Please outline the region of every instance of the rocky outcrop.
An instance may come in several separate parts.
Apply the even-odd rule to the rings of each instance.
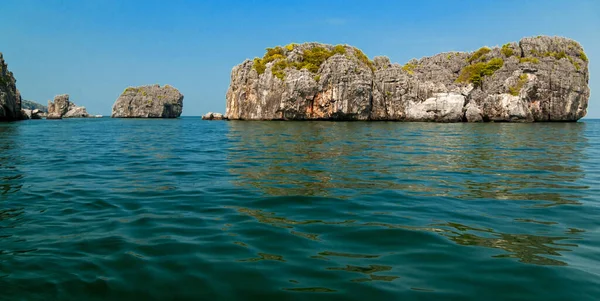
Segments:
[[[210,112],[202,116],[202,120],[226,120],[227,118],[227,117],[220,113],[218,113]]]
[[[399,121],[472,122],[493,121],[502,122],[575,121],[585,116],[590,92],[588,85],[589,77],[588,60],[580,44],[567,38],[538,36],[492,48],[484,47],[471,53],[451,52],[411,61],[404,65],[392,64],[387,57],[376,57],[372,62],[358,49],[345,45],[334,46],[314,43],[294,44],[283,47],[268,48],[264,57],[246,61],[232,69],[230,86],[227,93],[226,116],[230,119],[269,120],[395,120]]]
[[[88,114],[85,107],[78,106],[71,102],[68,94],[64,94],[55,96],[54,101],[48,101],[48,110],[47,119],[77,118],[92,118],[96,116]]]
[[[158,85],[150,85],[138,87],[130,87],[125,90],[113,105],[111,117],[116,118],[176,118],[181,115],[183,106],[183,95],[174,87],[167,85],[162,87]]]
[[[13,73],[9,71],[3,57],[2,53],[0,53],[0,121],[6,121],[19,120],[23,118],[23,115],[21,111],[21,97],[19,92],[16,87],[16,80],[13,75]]]

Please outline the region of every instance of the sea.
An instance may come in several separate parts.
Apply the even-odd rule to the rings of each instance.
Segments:
[[[90,119],[34,120],[0,124],[0,300],[546,300],[600,300],[600,120],[584,120],[574,123],[483,123],[318,122],[204,121],[197,116],[174,119]]]

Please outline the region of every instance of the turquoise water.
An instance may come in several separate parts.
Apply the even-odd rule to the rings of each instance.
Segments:
[[[0,300],[196,300],[201,299],[310,300],[600,300],[600,121],[541,124],[459,124],[360,122],[213,122],[190,118],[171,120],[102,119],[98,120],[34,120],[0,125]]]

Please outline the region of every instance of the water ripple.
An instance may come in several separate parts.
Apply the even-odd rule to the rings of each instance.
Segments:
[[[460,124],[332,122],[205,122],[192,117],[173,120],[105,120],[30,121],[0,125],[0,300],[45,300],[298,299],[315,298],[347,300],[451,299],[464,300],[596,300],[600,293],[600,228],[596,218],[600,215],[600,122],[536,124]]]

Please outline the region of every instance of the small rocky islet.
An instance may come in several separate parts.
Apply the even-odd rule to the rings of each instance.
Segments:
[[[85,107],[75,105],[74,103],[69,100],[69,96],[70,95],[66,94],[55,96],[54,101],[48,101],[48,113],[46,119],[78,118],[101,118],[101,115],[90,115],[87,111]]]
[[[268,48],[264,57],[247,60],[232,69],[230,85],[226,95],[226,114],[209,112],[201,118],[207,120],[354,120],[379,121],[477,122],[515,122],[576,121],[585,116],[590,95],[588,59],[581,45],[573,40],[561,37],[538,36],[526,38],[497,47],[483,47],[473,52],[449,52],[410,61],[403,65],[392,63],[388,57],[379,56],[371,60],[358,48],[347,45],[330,45],[318,43],[291,44],[283,47]],[[113,105],[111,118],[178,118],[183,108],[183,95],[173,86],[148,85],[126,88]],[[15,79],[0,53],[0,121],[43,118],[46,112],[37,108],[24,109]],[[47,119],[99,117],[87,113],[86,108],[74,105],[66,94],[56,96],[53,102],[49,101]]]
[[[176,118],[181,115],[183,108],[183,94],[177,89],[169,85],[162,86],[158,85],[146,85],[148,86],[132,87],[127,87],[113,105],[111,117],[114,118]]]

